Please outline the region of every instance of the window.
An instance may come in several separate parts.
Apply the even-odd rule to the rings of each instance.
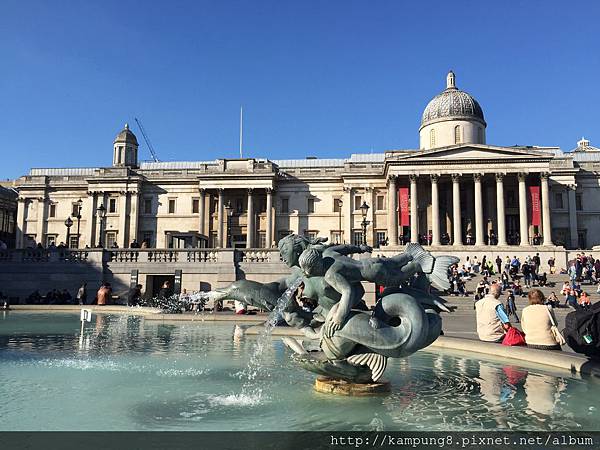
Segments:
[[[142,234],[142,242],[146,242],[146,245],[150,248],[154,248],[153,233],[152,231],[143,231]]]
[[[310,230],[305,230],[305,237],[311,240],[316,239],[318,236],[318,231]]]
[[[516,199],[515,192],[514,190],[508,190],[507,193],[506,202],[506,206],[511,207],[516,207],[517,203]],[[461,196],[461,201],[462,199],[465,196]]]
[[[436,144],[435,129],[431,129],[430,132],[430,148],[434,148]]]
[[[308,198],[308,203],[307,207],[308,213],[314,213],[315,211],[314,207],[315,203],[315,199],[313,198]]]
[[[239,214],[243,213],[244,209],[244,203],[242,199],[240,198],[239,198],[235,200],[235,211]]]
[[[289,211],[289,199],[287,198],[282,198],[281,201],[281,212],[284,213],[288,213]]]
[[[355,245],[362,245],[364,244],[363,233],[362,231],[358,231],[354,230],[352,234],[352,244]]]
[[[109,248],[113,247],[116,243],[117,239],[117,232],[115,231],[107,231],[106,234],[105,247]]]
[[[77,217],[80,211],[79,210],[79,203],[75,202],[73,203],[72,204],[72,209],[71,214],[73,217]]]
[[[563,198],[562,193],[555,193],[555,208],[561,209],[564,208],[563,202]]]
[[[115,198],[109,198],[109,204],[108,213],[116,213],[117,211],[117,199]]]
[[[168,202],[168,212],[169,214],[173,214],[175,213],[176,205],[176,200],[174,199],[169,199]]]
[[[259,232],[259,248],[266,248],[266,233],[264,232]]]
[[[143,202],[143,213],[146,214],[152,214],[152,199],[150,198],[145,198]]]
[[[342,238],[342,231],[331,231],[330,236],[330,242],[334,244],[339,244],[343,243]]]
[[[387,236],[387,232],[385,231],[377,231],[376,234],[376,242],[374,243],[374,247],[378,248],[382,246],[388,245]]]
[[[582,195],[581,193],[577,193],[576,196],[576,210],[578,211],[582,211],[583,209],[582,199]]]
[[[342,208],[342,203],[343,205],[342,199],[338,198],[334,198],[333,203],[333,212],[341,212]]]
[[[199,206],[200,200],[196,198],[195,198],[193,199],[192,200],[192,213],[194,214],[198,214],[199,212]]]
[[[459,125],[456,125],[454,129],[454,140],[455,144],[460,144],[461,142],[461,130]]]
[[[383,195],[377,195],[376,200],[376,210],[381,211],[386,209],[385,204],[385,196]]]
[[[354,210],[356,211],[360,210],[360,206],[362,205],[362,198],[360,195],[356,195],[355,197],[354,195]]]
[[[57,237],[57,235],[47,235],[46,238],[46,247],[48,247],[52,245],[56,245]]]
[[[56,217],[56,204],[53,203],[49,205],[49,217],[53,218]]]
[[[69,238],[68,247],[73,249],[77,249],[79,246],[78,240],[78,236],[76,235],[70,235]]]

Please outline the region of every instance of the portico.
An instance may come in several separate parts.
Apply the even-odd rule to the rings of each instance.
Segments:
[[[398,206],[398,187],[409,186],[410,241],[434,246],[449,244],[456,246],[471,245],[479,246],[494,245],[502,246],[509,245],[552,245],[550,211],[551,158],[547,153],[518,149],[512,149],[479,145],[462,145],[410,154],[387,153],[386,168],[388,175],[389,209],[398,212],[390,215],[390,237],[399,236],[398,240],[391,241],[398,245],[407,240],[398,234],[399,218],[402,214],[402,208]],[[523,167],[528,167],[528,172],[523,172]]]

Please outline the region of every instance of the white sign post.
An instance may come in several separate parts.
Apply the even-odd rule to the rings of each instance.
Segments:
[[[92,317],[92,310],[90,309],[81,309],[80,318],[81,323],[80,340],[83,338],[84,325],[86,321],[91,323]]]

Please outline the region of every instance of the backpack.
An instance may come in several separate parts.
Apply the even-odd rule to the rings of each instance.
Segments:
[[[584,354],[590,357],[600,357],[600,302],[593,304],[589,309],[578,309],[567,314],[563,334],[568,344],[575,352]]]

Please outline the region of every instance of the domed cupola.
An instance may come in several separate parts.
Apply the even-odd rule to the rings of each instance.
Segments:
[[[133,167],[138,167],[138,142],[136,136],[129,128],[127,122],[124,127],[116,137],[114,141],[113,162],[113,166],[120,167],[126,166]]]
[[[427,149],[462,144],[485,144],[485,132],[486,124],[482,109],[477,101],[469,93],[459,90],[456,86],[455,74],[451,70],[447,76],[447,84],[446,89],[432,99],[426,107],[423,113],[419,130],[420,134],[420,149]]]

